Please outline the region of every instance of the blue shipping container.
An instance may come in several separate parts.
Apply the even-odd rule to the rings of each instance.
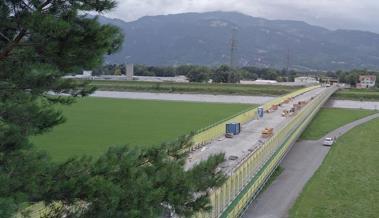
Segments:
[[[263,107],[259,107],[258,110],[258,116],[259,118],[263,118],[264,114],[264,108]]]
[[[241,127],[240,123],[229,123],[227,124],[226,125],[226,133],[229,133],[234,135],[238,135],[241,131]]]

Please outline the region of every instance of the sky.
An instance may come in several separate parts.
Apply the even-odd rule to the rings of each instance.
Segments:
[[[173,14],[189,12],[228,11],[237,11],[248,15],[270,19],[286,19],[304,21],[311,24],[325,27],[331,29],[353,29],[369,31],[379,33],[379,0],[118,0],[118,8],[104,15],[109,17],[118,18],[127,21],[132,21],[145,16]]]

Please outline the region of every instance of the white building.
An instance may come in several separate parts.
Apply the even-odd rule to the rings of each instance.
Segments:
[[[306,83],[308,84],[317,83],[319,82],[315,79],[317,78],[311,77],[307,77],[303,76],[305,77],[297,77],[294,79],[295,83]]]
[[[376,76],[374,75],[360,75],[359,78],[359,83],[357,84],[357,88],[370,88],[375,87],[376,81]]]
[[[134,65],[132,64],[127,64],[126,67],[126,74],[127,80],[131,81],[133,80],[134,72]]]
[[[275,84],[279,83],[275,80],[266,80],[258,79],[254,81],[246,80],[242,80],[241,79],[240,84],[252,84],[259,85],[271,84]]]

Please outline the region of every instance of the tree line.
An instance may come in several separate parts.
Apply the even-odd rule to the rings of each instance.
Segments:
[[[376,75],[379,79],[379,72],[365,69],[361,70],[359,69],[355,69],[348,71],[337,71],[333,72],[331,71],[327,72],[321,71],[311,73],[292,70],[288,71],[284,69],[281,70],[269,68],[248,67],[236,68],[232,68],[226,65],[222,65],[217,67],[191,65],[169,66],[157,66],[135,65],[134,72],[136,76],[152,76],[163,77],[186,76],[190,82],[207,82],[211,80],[216,83],[237,83],[241,80],[255,80],[259,79],[270,80],[275,80],[279,82],[293,82],[296,76],[313,76],[319,79],[323,77],[330,77],[338,79],[342,83],[350,84],[351,86],[355,86],[359,81],[359,75]],[[125,65],[120,65],[115,64],[111,65],[105,65],[93,71],[94,75],[117,75],[126,74]]]
[[[362,70],[361,70],[353,69],[355,70],[347,71],[339,71],[331,73],[329,73],[329,76],[336,77],[339,79],[339,82],[348,84],[354,87],[359,83],[359,76],[362,75],[375,75],[379,80],[379,72],[377,71],[371,71],[366,69]],[[378,87],[379,89],[379,82],[376,82],[376,87]]]
[[[216,83],[237,83],[241,80],[255,80],[259,78],[267,80],[276,80],[282,82],[287,82],[294,81],[297,72],[293,71],[280,70],[269,68],[246,67],[240,68],[232,68],[227,65],[222,65],[217,67],[213,67],[193,65],[167,66],[157,66],[135,65],[134,71],[134,75],[139,76],[173,77],[176,76],[186,76],[190,82],[207,82],[211,80]],[[93,71],[93,75],[117,75],[126,74],[125,65],[112,64],[103,66]]]

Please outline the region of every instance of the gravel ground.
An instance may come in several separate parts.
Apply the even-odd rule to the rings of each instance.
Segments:
[[[294,145],[281,164],[284,170],[275,180],[266,191],[261,194],[249,207],[243,216],[245,218],[284,218],[288,217],[288,212],[299,195],[305,185],[322,163],[330,148],[328,147],[322,146],[323,139],[327,137],[339,137],[341,136],[353,128],[357,126],[379,117],[379,113],[377,113],[345,125],[329,133],[320,139],[315,141],[300,141]]]

